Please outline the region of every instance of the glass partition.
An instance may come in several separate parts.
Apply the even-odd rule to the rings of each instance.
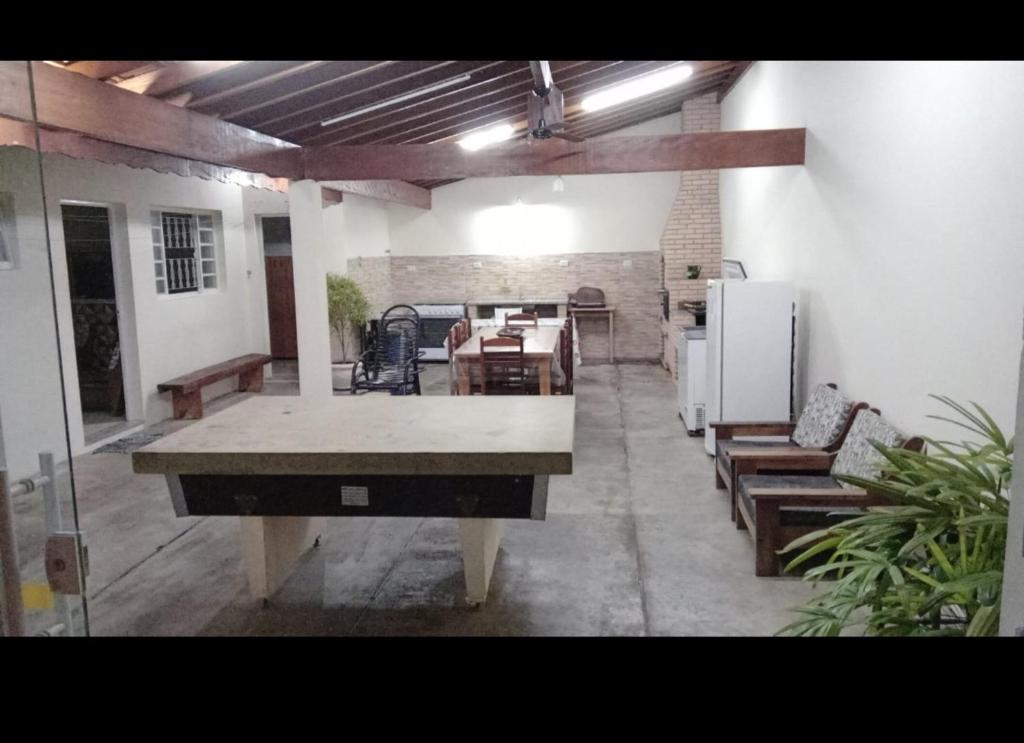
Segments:
[[[65,636],[88,634],[83,540],[79,531],[67,413],[68,398],[65,375],[68,348],[75,349],[71,317],[60,318],[54,291],[68,292],[67,261],[52,249],[50,230],[54,219],[60,220],[60,205],[49,203],[46,192],[44,163],[37,147],[31,64],[23,61],[0,61],[5,83],[3,110],[0,114],[0,410],[0,604],[4,636],[35,635]]]

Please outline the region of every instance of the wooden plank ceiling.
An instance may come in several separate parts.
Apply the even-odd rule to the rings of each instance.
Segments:
[[[413,144],[447,143],[474,129],[507,122],[525,130],[526,101],[533,84],[527,61],[104,61],[65,61],[54,63],[69,70],[206,114],[300,145]],[[679,111],[683,100],[715,91],[721,99],[751,62],[747,61],[693,61],[694,75],[683,85],[598,112],[586,113],[578,105],[586,94],[669,65],[672,61],[551,61],[552,77],[565,96],[566,132],[577,137],[592,137]],[[324,127],[320,122],[390,100],[389,104]],[[402,100],[393,100],[466,74],[470,79]],[[433,188],[453,180],[417,181],[417,185]]]

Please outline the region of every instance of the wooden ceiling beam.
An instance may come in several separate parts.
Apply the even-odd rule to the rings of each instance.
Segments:
[[[326,181],[323,185],[343,192],[429,210],[431,206],[431,194],[429,190],[404,181],[396,180],[350,180],[346,181]]]
[[[190,159],[245,169],[280,177],[291,177],[301,174],[298,147],[282,140],[227,122],[176,107],[149,96],[142,96],[96,80],[39,62],[32,62],[39,124],[47,127],[71,131],[101,140]],[[31,120],[27,66],[23,63],[2,61],[0,65],[0,115],[23,120]]]
[[[114,84],[118,87],[130,91],[155,97],[159,97],[207,76],[243,63],[239,61],[185,61],[165,66],[144,74],[135,76]]]
[[[152,62],[142,61],[131,61],[114,60],[110,61],[76,61],[64,67],[64,69],[95,79],[103,80],[124,74],[128,72],[152,65]]]
[[[529,175],[557,175],[697,170],[744,167],[800,165],[804,163],[806,129],[781,129],[595,139],[575,144],[559,139],[498,145],[472,153],[455,144],[403,145],[361,145],[302,148],[304,177],[320,181],[376,179],[418,180]]]
[[[177,157],[90,138],[71,132],[39,129],[41,152],[65,155],[69,157],[156,171],[186,177],[198,177],[208,180],[217,180],[234,185],[272,190],[284,193],[288,192],[288,179],[274,178],[259,173]],[[0,117],[0,146],[19,146],[36,150],[34,125],[25,122]]]
[[[742,77],[754,62],[751,61],[739,61],[727,80],[723,83],[723,87],[719,92],[717,100],[720,104],[724,98]]]
[[[326,208],[335,204],[339,204],[343,203],[344,196],[343,192],[331,188],[321,187],[322,208]]]

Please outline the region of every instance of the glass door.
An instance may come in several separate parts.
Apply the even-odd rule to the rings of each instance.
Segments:
[[[58,323],[54,287],[67,287],[65,261],[54,259],[48,226],[60,218],[60,205],[47,202],[43,157],[37,150],[31,63],[0,60],[6,83],[0,121],[0,590],[0,634],[7,636],[68,636],[89,634],[85,593],[86,551],[78,525],[63,365],[74,364],[73,330],[65,319]]]

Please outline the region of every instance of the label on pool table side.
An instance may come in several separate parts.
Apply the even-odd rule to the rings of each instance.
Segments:
[[[341,486],[341,498],[343,506],[369,506],[368,488],[360,486]]]

